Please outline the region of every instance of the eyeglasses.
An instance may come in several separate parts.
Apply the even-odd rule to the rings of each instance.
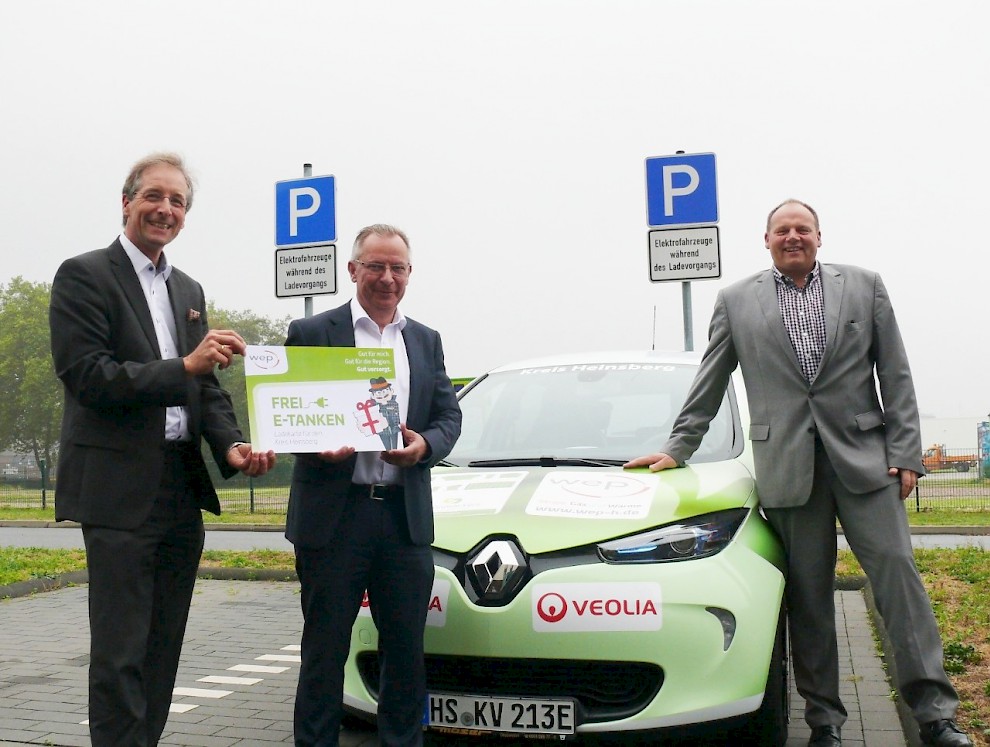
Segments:
[[[158,204],[165,200],[169,202],[172,208],[180,211],[184,211],[188,208],[185,198],[179,195],[165,195],[155,190],[150,190],[138,195],[141,199],[154,204]]]
[[[377,275],[383,275],[386,269],[390,270],[393,276],[398,277],[406,277],[411,270],[411,265],[401,264],[386,264],[378,262],[366,262],[359,260],[353,260],[358,264],[364,266],[368,272]]]

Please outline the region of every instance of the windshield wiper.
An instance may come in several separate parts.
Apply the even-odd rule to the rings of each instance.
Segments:
[[[548,467],[571,466],[610,467],[621,466],[625,464],[625,460],[611,459],[596,459],[577,457],[566,457],[562,458],[547,456],[535,458],[529,457],[470,461],[467,466],[472,468],[479,467],[516,467],[531,466]]]

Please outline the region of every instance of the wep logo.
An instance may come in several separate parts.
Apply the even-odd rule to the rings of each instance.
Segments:
[[[281,362],[281,358],[276,354],[270,350],[265,350],[260,353],[253,353],[248,356],[254,365],[263,370],[269,370],[278,366]]]
[[[652,494],[658,482],[654,479],[643,479],[643,476],[635,475],[609,474],[603,477],[598,473],[582,472],[548,476],[546,482],[560,492],[582,497],[604,498],[608,497],[623,498]]]
[[[288,362],[284,346],[259,346],[249,345],[246,349],[244,359],[245,375],[270,375],[288,372]]]
[[[661,590],[658,583],[634,583],[600,584],[581,584],[541,585],[533,588],[533,629],[538,632],[631,631],[646,631],[659,630],[662,626]]]

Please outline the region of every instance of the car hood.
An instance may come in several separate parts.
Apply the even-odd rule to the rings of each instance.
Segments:
[[[467,552],[485,537],[496,534],[515,536],[528,553],[543,553],[595,543],[710,512],[756,505],[755,483],[749,470],[736,460],[684,467],[655,473],[642,469],[561,467],[433,468],[432,478],[435,525],[435,547],[452,552]]]

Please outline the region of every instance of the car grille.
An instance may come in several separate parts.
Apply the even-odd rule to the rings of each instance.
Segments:
[[[580,704],[583,722],[607,721],[632,716],[647,706],[658,693],[663,682],[663,670],[656,665],[638,662],[612,662],[573,660],[505,659],[426,655],[428,691],[435,693],[443,692],[494,696],[547,698],[572,697]],[[364,685],[377,701],[379,680],[379,662],[377,652],[364,652],[357,657],[357,663]]]

